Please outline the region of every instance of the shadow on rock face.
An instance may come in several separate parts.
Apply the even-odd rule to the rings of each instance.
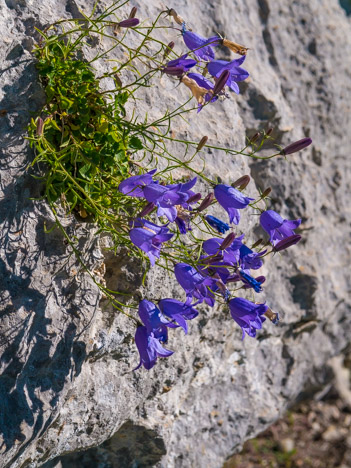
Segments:
[[[115,435],[98,447],[92,448],[83,452],[79,452],[57,458],[43,465],[43,468],[54,468],[58,467],[67,468],[128,468],[151,468],[156,465],[166,453],[166,450],[164,442],[155,431],[135,424],[128,420],[115,434]]]

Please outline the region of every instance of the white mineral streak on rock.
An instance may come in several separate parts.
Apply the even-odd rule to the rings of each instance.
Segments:
[[[242,85],[242,94],[205,108],[200,114],[190,116],[190,127],[180,120],[171,128],[180,136],[186,131],[193,140],[207,134],[210,141],[239,148],[245,143],[245,133],[273,126],[283,145],[306,136],[312,136],[314,145],[300,153],[273,161],[252,163],[241,157],[226,157],[215,151],[205,154],[208,175],[219,175],[225,184],[249,173],[261,189],[272,186],[273,208],[289,219],[302,218],[303,242],[266,263],[263,273],[268,277],[262,299],[282,316],[279,326],[266,323],[257,340],[241,339],[241,331],[226,312],[203,308],[199,317],[191,323],[188,337],[180,330],[172,331],[168,348],[175,350],[173,357],[159,361],[153,370],[130,372],[139,360],[133,343],[134,325],[100,301],[100,294],[88,276],[82,273],[57,229],[46,235],[43,228],[53,226],[53,218],[45,202],[32,200],[40,195],[40,185],[26,169],[32,155],[24,138],[27,121],[40,107],[44,99],[30,53],[34,43],[34,26],[40,28],[60,18],[78,17],[80,8],[89,14],[93,0],[43,0],[39,1],[5,0],[0,4],[1,68],[0,110],[8,111],[0,119],[1,172],[0,229],[1,310],[0,315],[1,376],[0,381],[0,468],[37,467],[56,457],[106,443],[98,449],[49,462],[48,466],[80,467],[83,459],[101,460],[115,467],[143,466],[216,468],[245,441],[274,421],[305,388],[318,388],[324,377],[324,363],[342,351],[350,340],[351,324],[350,302],[347,294],[350,254],[347,244],[350,216],[350,160],[351,24],[336,0],[235,0],[223,2],[177,1],[171,5],[199,34],[210,36],[219,31],[229,39],[249,47],[245,67],[250,73],[250,80]],[[140,115],[151,109],[156,114],[186,99],[190,92],[164,76],[159,87],[149,90],[139,106]],[[105,255],[107,286],[132,291],[139,287],[140,271],[125,259]],[[66,218],[65,224],[82,239],[81,246],[92,269],[101,267],[102,258],[93,226]],[[157,269],[148,284],[153,296],[182,298],[178,286]],[[160,2],[137,3],[139,18],[156,17]],[[168,34],[166,42],[175,40],[177,53],[185,50],[176,32]],[[244,216],[240,226],[254,226],[252,217]],[[248,193],[256,193],[252,182]],[[104,40],[95,47],[105,48]],[[99,63],[100,71],[109,65]]]

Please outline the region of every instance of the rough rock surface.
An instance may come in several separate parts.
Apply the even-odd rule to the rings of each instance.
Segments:
[[[351,329],[351,307],[348,295],[350,252],[348,247],[350,214],[350,116],[351,22],[336,0],[240,0],[208,2],[176,0],[172,5],[199,34],[210,35],[217,31],[251,48],[245,65],[252,76],[240,94],[190,117],[190,126],[180,120],[174,130],[195,139],[207,134],[212,141],[241,148],[246,134],[272,125],[283,144],[307,136],[313,137],[314,146],[285,160],[253,163],[242,158],[226,158],[216,152],[206,154],[207,171],[229,182],[245,173],[251,173],[258,188],[273,187],[273,208],[292,220],[302,216],[304,241],[284,255],[266,263],[263,273],[269,273],[264,295],[271,307],[282,315],[279,327],[268,324],[256,340],[241,340],[241,332],[225,311],[202,308],[201,316],[191,324],[188,337],[176,330],[168,346],[176,351],[172,358],[160,361],[152,371],[131,372],[138,359],[133,340],[133,323],[106,306],[93,282],[79,267],[58,230],[45,233],[54,220],[44,200],[40,200],[40,186],[27,168],[33,157],[24,138],[26,125],[44,101],[31,54],[36,27],[41,28],[61,17],[77,17],[81,8],[88,14],[94,2],[79,0],[6,0],[0,4],[1,57],[0,132],[1,160],[1,192],[0,209],[1,235],[0,390],[0,467],[61,466],[166,467],[217,467],[246,440],[274,421],[303,392],[318,387],[324,378],[324,363],[348,345]],[[111,288],[133,291],[140,283],[140,271],[123,256],[115,258],[103,251],[91,225],[66,218],[67,227],[80,236],[80,247],[92,268],[106,264],[106,281]],[[164,80],[140,102],[141,115],[151,104],[154,113],[161,112],[165,101],[180,103],[188,93]],[[158,271],[147,282],[153,296],[181,297],[178,287]],[[141,18],[157,16],[158,2],[136,2]],[[101,445],[82,454],[65,455]],[[243,221],[253,226],[252,218]]]

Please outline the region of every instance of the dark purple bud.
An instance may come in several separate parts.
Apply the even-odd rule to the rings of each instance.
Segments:
[[[225,250],[227,248],[231,245],[235,238],[235,234],[233,233],[229,233],[225,238],[221,244],[220,247],[221,250]]]
[[[241,278],[239,274],[233,274],[226,278],[226,283],[237,282],[241,280]]]
[[[274,129],[273,128],[269,128],[266,133],[267,136],[270,136],[272,133]]]
[[[262,200],[264,198],[265,198],[271,193],[272,189],[273,188],[269,187],[263,191],[261,195]]]
[[[209,193],[203,200],[199,207],[198,206],[197,211],[201,212],[202,211],[208,208],[211,204],[214,198],[214,194],[213,193]]]
[[[210,264],[218,262],[222,260],[223,260],[223,254],[220,253],[218,254],[206,257],[200,260],[200,263],[203,264]]]
[[[227,82],[229,77],[230,77],[230,71],[228,70],[224,70],[219,77],[213,89],[213,95],[216,95],[220,93],[223,89]]]
[[[119,23],[118,22],[118,27],[123,28],[131,28],[137,26],[140,22],[140,20],[136,18],[129,18],[125,20],[124,20]]]
[[[294,234],[282,240],[275,245],[274,250],[276,252],[284,250],[293,245],[298,243],[301,239],[302,236],[297,234]]]
[[[272,323],[276,325],[279,321],[279,317],[278,313],[273,312],[269,307],[263,315],[267,317]]]
[[[36,132],[37,136],[41,136],[43,133],[43,128],[44,122],[42,118],[40,116],[37,121],[37,123]]]
[[[239,188],[237,189],[242,190],[246,188],[250,181],[250,176],[248,175],[244,175],[233,183],[230,185],[234,188]]]
[[[179,66],[166,66],[168,67],[164,67],[161,71],[163,73],[165,73],[170,76],[181,77],[184,73],[184,68]]]
[[[196,150],[197,152],[201,150],[204,147],[208,140],[208,137],[207,136],[203,136],[198,145]]]
[[[260,245],[263,241],[262,237],[261,239],[257,240],[252,246],[251,249],[252,249]]]
[[[257,282],[260,282],[258,283],[262,284],[266,281],[266,277],[264,276],[259,276],[255,278]]]
[[[188,199],[186,203],[190,204],[198,202],[202,197],[201,193],[197,193],[195,194]]]
[[[129,15],[129,19],[134,18],[136,14],[137,10],[137,7],[133,7]]]
[[[154,210],[156,205],[152,202],[151,202],[144,206],[144,207],[138,215],[138,217],[142,218],[148,215]]]
[[[256,133],[250,138],[250,142],[252,143],[256,142],[260,135],[260,133],[256,132],[258,133]]]
[[[164,54],[163,58],[165,59],[173,49],[175,45],[175,44],[172,40],[167,46],[165,51]]]
[[[302,139],[297,141],[285,147],[280,153],[282,155],[288,155],[299,151],[305,148],[311,144],[313,139],[309,138],[304,138]]]

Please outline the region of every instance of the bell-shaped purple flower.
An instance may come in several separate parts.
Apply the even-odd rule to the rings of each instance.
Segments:
[[[147,329],[148,333],[154,333],[158,338],[161,342],[166,342],[168,338],[167,327],[175,328],[176,326],[164,317],[158,307],[153,303],[145,299],[139,303],[139,308],[138,312],[141,319]]]
[[[176,205],[183,205],[194,193],[190,190],[195,184],[197,179],[196,177],[186,183],[183,183],[167,185],[151,184],[145,187],[144,192],[145,198],[150,202],[154,202],[158,209],[156,214],[159,216],[166,216],[170,222],[174,222],[177,216],[177,210]]]
[[[159,302],[159,306],[164,315],[177,322],[179,326],[183,328],[184,332],[187,333],[188,329],[187,321],[197,317],[198,311],[190,304],[191,300],[188,300],[184,303],[174,299],[163,299]]]
[[[240,219],[240,214],[238,210],[246,207],[250,202],[253,198],[246,197],[238,190],[230,186],[223,184],[218,184],[214,189],[214,193],[217,200],[220,205],[228,212],[229,218],[230,223],[238,224]]]
[[[236,82],[242,81],[249,77],[249,73],[245,70],[239,66],[245,61],[246,56],[242,57],[229,62],[221,60],[212,60],[207,66],[209,73],[218,79],[223,71],[228,70],[230,74],[225,84],[233,91],[239,95],[239,88]]]
[[[213,48],[213,46],[218,46],[220,38],[216,36],[207,39],[194,32],[185,29],[185,24],[183,24],[182,33],[183,39],[187,47],[194,53],[196,57],[205,61],[210,61],[214,59],[215,55]]]
[[[263,262],[261,258],[267,251],[267,250],[262,251],[258,253],[253,251],[244,244],[241,245],[239,255],[240,253],[240,258],[239,262],[243,270],[255,269],[254,270],[261,268],[263,264]]]
[[[160,342],[160,340],[155,333],[148,331],[146,326],[141,326],[137,328],[135,335],[135,342],[139,352],[140,356],[140,361],[138,366],[133,370],[137,370],[142,365],[148,370],[152,368],[155,364],[158,357],[167,357],[173,354],[173,351],[163,348]]]
[[[129,177],[120,183],[118,189],[122,193],[134,197],[144,197],[143,189],[144,187],[155,183],[152,178],[152,176],[156,171],[158,169],[154,169],[145,174],[138,175]]]
[[[175,275],[178,282],[182,286],[186,293],[188,298],[195,297],[201,302],[205,301],[208,305],[213,306],[215,302],[214,300],[214,296],[209,289],[216,289],[216,281],[213,279],[208,277],[204,277],[200,272],[190,265],[183,263],[178,263],[175,267]]]
[[[184,55],[176,59],[169,61],[166,65],[166,66],[173,67],[182,67],[184,71],[184,72],[197,65],[197,61],[194,59],[189,59],[187,58],[187,54],[184,54]]]
[[[160,257],[160,251],[163,243],[166,242],[172,238],[173,234],[169,234],[169,229],[165,226],[159,226],[145,219],[137,218],[134,223],[134,227],[129,231],[130,238],[133,243],[147,254],[150,260],[151,265],[154,266],[156,259]]]
[[[273,246],[276,246],[279,242],[288,237],[295,235],[294,229],[296,229],[301,224],[301,219],[293,220],[287,220],[282,218],[279,214],[272,210],[267,210],[262,213],[260,217],[260,223],[264,230],[268,233],[270,237],[270,241]]]
[[[262,324],[265,320],[265,317],[263,316],[269,307],[264,304],[256,304],[243,298],[237,297],[229,301],[229,305],[230,311],[232,317],[238,324],[242,329],[242,338],[243,340],[246,334],[252,337],[256,337],[256,330],[262,328]]]
[[[223,262],[232,265],[238,265],[240,258],[240,249],[243,245],[242,240],[244,238],[244,234],[240,236],[235,238],[231,244],[227,247],[225,249],[221,249],[221,245],[224,239],[218,238],[213,238],[206,240],[203,244],[203,249],[206,253],[210,255],[214,255],[219,252],[222,252],[223,256]]]

